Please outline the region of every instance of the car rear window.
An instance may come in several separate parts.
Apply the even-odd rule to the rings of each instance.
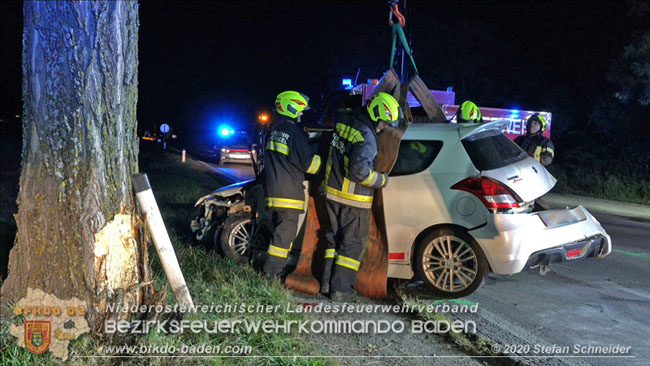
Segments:
[[[512,164],[525,159],[527,155],[522,149],[505,135],[499,131],[493,130],[488,130],[469,136],[461,141],[472,162],[477,169],[482,171],[496,169]]]
[[[398,176],[414,174],[421,172],[428,168],[433,162],[438,155],[443,145],[443,141],[419,140],[402,140],[399,147],[398,156],[394,166],[389,176]]]

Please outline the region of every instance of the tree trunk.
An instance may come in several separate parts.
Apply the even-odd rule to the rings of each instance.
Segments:
[[[129,305],[141,303],[141,294],[136,285],[147,278],[149,271],[133,194],[130,176],[138,170],[138,148],[136,115],[138,51],[138,5],[136,1],[59,2],[41,1],[26,1],[24,5],[23,60],[23,144],[15,245],[10,254],[8,277],[1,289],[3,303],[24,297],[28,287],[37,288],[65,299],[75,296],[88,301],[90,328],[99,329],[103,319],[102,306],[108,301]]]

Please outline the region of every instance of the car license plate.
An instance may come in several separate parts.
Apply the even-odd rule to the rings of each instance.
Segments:
[[[570,210],[559,210],[543,211],[538,214],[540,218],[544,223],[548,227],[555,227],[567,225],[586,220],[586,216],[585,216],[583,211],[577,208]]]

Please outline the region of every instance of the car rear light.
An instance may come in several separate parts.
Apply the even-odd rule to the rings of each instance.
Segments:
[[[570,250],[566,252],[567,258],[571,258],[579,256],[581,254],[582,250],[581,248],[577,248],[579,249]]]
[[[497,181],[483,177],[469,177],[453,185],[451,189],[466,191],[472,193],[480,199],[488,209],[506,209],[519,207],[519,202],[521,202],[518,196],[507,187]]]

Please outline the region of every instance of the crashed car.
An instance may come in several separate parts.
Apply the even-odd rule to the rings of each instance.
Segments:
[[[573,261],[589,257],[605,257],[612,252],[611,239],[596,219],[582,206],[556,210],[544,210],[535,202],[555,186],[556,179],[538,162],[530,157],[502,132],[509,122],[504,120],[483,124],[414,124],[407,129],[401,142],[389,184],[382,190],[388,249],[388,277],[406,279],[418,277],[437,294],[448,298],[467,296],[482,286],[490,272],[500,275],[514,274],[530,267],[546,266],[553,263]],[[216,191],[196,202],[208,216],[198,218],[193,223],[196,233],[205,233],[206,223],[220,216],[219,245],[228,256],[235,258],[244,254],[249,247],[245,242],[250,236],[251,214],[242,217],[239,204],[244,201],[241,191],[255,183],[248,181]]]
[[[219,252],[237,262],[244,263],[248,262],[251,257],[253,239],[258,239],[262,234],[259,224],[254,223],[253,218],[254,208],[258,208],[254,198],[259,196],[263,199],[263,187],[254,179],[240,182],[220,188],[200,198],[195,205],[199,211],[196,217],[191,223],[191,229],[197,241],[210,240]],[[267,211],[263,210],[259,215],[255,209],[256,215],[262,216]]]

